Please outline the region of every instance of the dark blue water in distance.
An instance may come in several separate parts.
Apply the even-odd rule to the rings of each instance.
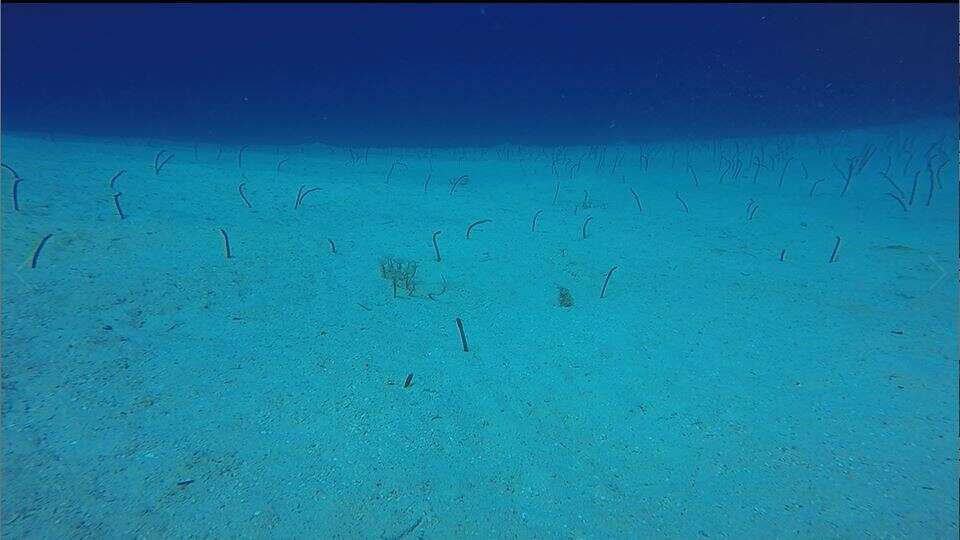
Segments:
[[[6,128],[254,143],[275,143],[318,140],[344,143],[448,145],[514,143],[570,144],[680,137],[780,133],[895,122],[919,116],[956,112],[957,104],[957,6],[949,4],[728,5],[722,4],[633,5],[522,5],[473,3],[454,5],[273,4],[5,5],[2,24],[3,121]]]
[[[957,540],[960,513],[958,295],[958,8],[956,4],[124,4],[3,4],[0,8],[0,445],[0,532],[8,539],[254,538],[259,539],[852,539]]]

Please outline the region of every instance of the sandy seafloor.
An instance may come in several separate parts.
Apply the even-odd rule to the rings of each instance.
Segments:
[[[248,147],[238,165],[238,147],[178,141],[80,138],[54,134],[3,134],[3,161],[19,173],[20,212],[12,211],[12,173],[2,171],[3,398],[2,531],[6,538],[280,537],[285,538],[956,538],[958,533],[957,178],[956,123],[947,119],[866,130],[759,139],[557,148],[349,149],[319,144]],[[414,295],[396,297],[377,267],[384,254],[418,261]],[[842,199],[839,167],[869,144],[876,152]],[[908,197],[915,170],[921,170],[914,203],[903,212],[880,173],[886,170]],[[948,160],[928,207],[927,157]],[[735,156],[744,163],[739,179],[719,178]],[[154,159],[161,149],[176,156],[155,175]],[[461,317],[471,351],[463,353],[455,320]],[[29,261],[40,238],[52,233],[32,269]],[[233,258],[225,259],[220,227],[230,236]],[[573,307],[558,305],[560,285],[572,294]],[[299,187],[319,187],[294,208]],[[438,229],[442,262],[436,262],[431,237]],[[112,201],[116,190],[127,218],[120,221]],[[836,262],[828,263],[837,235],[843,238]],[[471,180],[451,191],[450,180],[464,174]],[[604,277],[617,264],[602,300]],[[252,208],[237,193],[242,180]]]

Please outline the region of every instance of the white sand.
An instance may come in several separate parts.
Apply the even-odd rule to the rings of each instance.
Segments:
[[[374,149],[357,165],[347,150],[317,145],[247,148],[238,170],[237,147],[193,146],[193,142],[96,140],[4,133],[2,160],[21,174],[19,213],[11,205],[12,173],[3,170],[3,532],[8,538],[249,537],[564,538],[957,537],[957,173],[955,124],[943,120],[860,132],[738,141],[637,145],[610,145],[599,171],[597,148]],[[387,254],[419,262],[416,295],[395,299],[377,264]],[[835,169],[869,143],[878,150],[844,198]],[[948,163],[929,207],[925,152],[940,137]],[[914,170],[922,169],[915,203],[903,213],[880,174],[890,157],[894,180],[909,194]],[[734,156],[739,143],[743,174],[720,185],[719,155]],[[558,156],[583,164],[574,176],[562,160],[557,205],[551,163]],[[116,187],[127,219],[117,218],[108,181],[122,168]],[[793,159],[779,189],[778,145]],[[176,155],[156,176],[153,158],[161,149]],[[32,270],[28,261],[41,237],[53,233]],[[463,320],[471,352],[462,352],[455,318]],[[558,306],[558,285],[570,289],[574,307]],[[320,187],[293,209],[299,186]],[[246,209],[236,189],[243,177],[253,209]],[[220,227],[230,235],[233,258],[225,260]],[[769,168],[752,178],[762,144]],[[435,262],[431,236],[437,229],[443,261]],[[463,174],[471,180],[450,194],[449,180]],[[837,235],[843,238],[837,262],[827,263]],[[600,288],[612,265],[618,266],[601,301]],[[749,199],[760,202],[753,220],[747,220]],[[580,239],[582,222],[591,215],[587,240]],[[587,189],[592,208],[576,209]],[[533,214],[542,209],[536,233],[530,231]],[[903,176],[907,146],[915,155]],[[628,188],[642,197],[640,213]],[[688,161],[702,184],[694,187]]]

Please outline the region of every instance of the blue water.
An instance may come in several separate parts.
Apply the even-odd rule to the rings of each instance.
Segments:
[[[958,222],[957,7],[953,5],[697,5],[323,4],[5,5],[0,12],[2,116],[2,531],[13,538],[956,538],[958,534]]]

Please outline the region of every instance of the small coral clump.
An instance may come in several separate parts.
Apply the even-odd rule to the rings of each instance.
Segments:
[[[558,302],[561,307],[568,308],[573,306],[573,299],[571,294],[569,290],[562,286],[558,286]]]
[[[414,281],[418,266],[416,261],[411,261],[385,256],[380,260],[380,273],[382,277],[392,282],[395,298],[398,287],[405,289],[410,297],[417,287]]]

